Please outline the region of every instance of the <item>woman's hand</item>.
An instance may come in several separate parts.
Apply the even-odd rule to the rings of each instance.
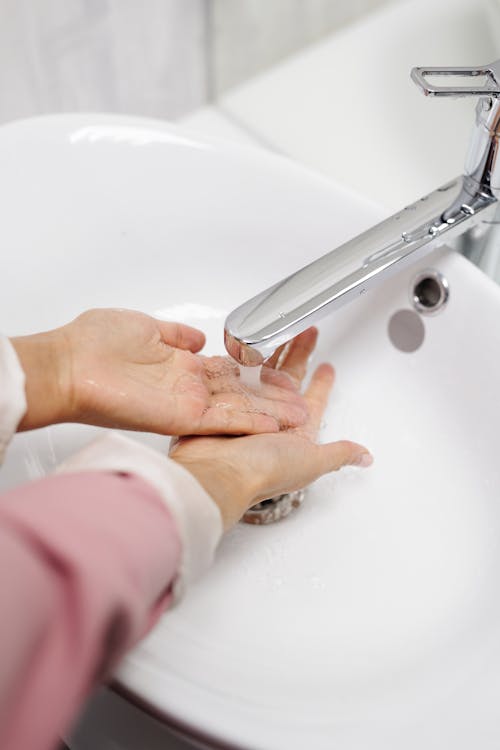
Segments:
[[[178,435],[193,434],[249,434],[263,432],[278,432],[280,428],[303,424],[307,416],[305,404],[298,391],[286,376],[270,368],[263,368],[262,383],[258,392],[241,385],[237,366],[225,357],[203,357],[197,354],[206,341],[202,332],[188,326],[161,321],[139,312],[125,310],[104,309],[85,312],[68,325],[50,332],[11,339],[27,377],[26,386],[28,409],[19,429],[31,429],[58,422],[81,422],[102,426]]]
[[[225,530],[237,522],[249,507],[265,499],[303,488],[324,474],[337,470],[346,465],[369,466],[373,460],[366,448],[353,442],[342,441],[319,445],[316,438],[334,379],[334,370],[329,364],[322,364],[315,372],[305,395],[309,414],[306,424],[277,434],[255,435],[240,437],[194,437],[184,438],[172,443],[170,457],[190,471],[219,506]],[[281,368],[298,386],[304,377],[308,358],[314,347],[317,334],[316,329],[310,329],[296,338]]]

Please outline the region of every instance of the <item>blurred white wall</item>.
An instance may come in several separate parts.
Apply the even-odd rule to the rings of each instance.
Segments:
[[[213,92],[217,95],[260,72],[306,45],[315,41],[387,2],[389,0],[213,0],[209,5],[209,38],[212,42],[211,57],[211,84]]]
[[[363,13],[388,0],[0,0],[0,122],[41,113],[83,110],[123,112],[174,119],[206,103],[226,90]]]
[[[206,69],[206,0],[0,0],[0,122],[38,113],[74,110],[97,110],[133,113],[163,117],[174,117],[199,105],[207,96]]]

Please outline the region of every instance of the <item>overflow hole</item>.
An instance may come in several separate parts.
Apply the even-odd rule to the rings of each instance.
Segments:
[[[411,299],[414,307],[420,314],[432,314],[441,310],[447,303],[449,296],[449,286],[445,276],[434,270],[425,270],[419,274],[413,282],[411,292]]]

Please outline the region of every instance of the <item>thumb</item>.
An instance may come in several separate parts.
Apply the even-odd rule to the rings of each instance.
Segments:
[[[370,453],[364,446],[350,441],[339,441],[335,442],[319,445],[323,473],[326,473],[338,470],[344,466],[351,465],[366,468],[370,466],[373,462],[373,457]]]
[[[157,319],[162,339],[165,343],[173,347],[190,351],[195,353],[201,350],[205,343],[205,335],[197,329],[187,325],[179,323],[162,321]]]

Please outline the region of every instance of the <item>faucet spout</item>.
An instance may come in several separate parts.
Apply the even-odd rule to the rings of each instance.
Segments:
[[[280,346],[329,313],[362,295],[370,288],[408,264],[467,230],[477,226],[486,218],[491,219],[490,207],[497,202],[495,196],[478,193],[474,196],[468,195],[467,203],[458,200],[464,193],[464,177],[458,177],[372,228],[323,256],[239,306],[227,318],[225,326],[225,346],[230,355],[241,364],[251,366],[261,364]]]
[[[476,120],[463,176],[458,177],[362,234],[330,252],[241,305],[228,316],[225,325],[225,346],[230,355],[242,365],[260,365],[280,346],[332,311],[357,298],[373,286],[405,266],[415,261],[438,246],[451,241],[462,235],[475,238],[488,230],[500,193],[500,60],[487,66],[470,68],[413,68],[412,78],[427,96],[470,96],[479,98],[476,110]],[[446,86],[430,85],[429,76],[470,77],[471,86]]]

